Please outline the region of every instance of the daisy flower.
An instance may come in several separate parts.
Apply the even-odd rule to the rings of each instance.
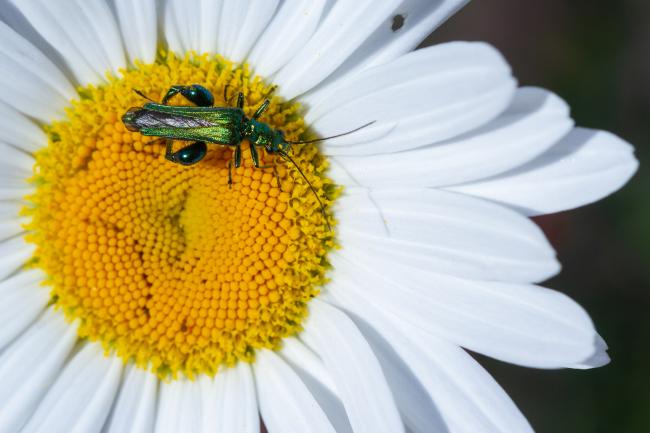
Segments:
[[[638,167],[630,145],[610,133],[573,127],[567,106],[558,96],[539,88],[518,88],[506,62],[495,49],[483,43],[455,42],[414,50],[420,41],[465,3],[460,0],[421,1],[387,0],[186,1],[16,0],[1,9],[0,84],[1,178],[0,191],[0,433],[259,432],[263,422],[270,433],[531,432],[527,419],[467,350],[514,364],[539,368],[592,368],[608,362],[606,347],[583,308],[561,293],[536,285],[560,271],[552,247],[529,217],[570,209],[598,200],[623,186]],[[271,102],[259,121],[292,142],[355,132],[319,143],[293,144],[290,164],[260,146],[261,169],[253,166],[250,144],[244,140],[241,167],[231,167],[232,147],[211,143],[201,162],[187,167],[165,159],[166,143],[127,129],[121,118],[130,108],[161,100],[171,87],[197,84],[207,89],[217,105],[235,113],[239,92],[247,120],[267,97]],[[170,105],[193,105],[181,93],[168,99]],[[240,128],[242,116],[226,125]],[[172,152],[189,144],[176,141]]]

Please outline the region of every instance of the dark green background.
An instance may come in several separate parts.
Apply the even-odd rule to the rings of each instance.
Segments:
[[[548,88],[563,97],[572,106],[572,116],[578,125],[612,131],[635,145],[642,168],[624,189],[603,201],[572,211],[538,219],[558,252],[564,271],[545,285],[569,294],[589,311],[600,333],[609,344],[612,363],[600,369],[547,371],[522,368],[483,358],[482,362],[518,404],[538,433],[650,433],[650,177],[646,168],[650,163],[650,0],[474,0],[427,39],[426,44],[455,40],[480,40],[490,42],[505,55],[521,85],[534,85]]]

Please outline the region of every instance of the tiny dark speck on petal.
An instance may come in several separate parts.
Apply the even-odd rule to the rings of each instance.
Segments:
[[[393,16],[393,19],[391,29],[394,33],[395,32],[399,31],[403,26],[405,22],[405,16],[400,14]]]

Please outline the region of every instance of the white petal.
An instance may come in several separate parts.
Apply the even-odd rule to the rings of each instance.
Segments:
[[[24,231],[23,225],[30,220],[19,215],[19,213],[23,206],[22,203],[14,201],[0,201],[0,241],[3,241],[20,234]]]
[[[61,374],[45,396],[21,433],[33,433],[37,432],[50,433],[99,433],[111,408],[119,386],[123,364],[122,360],[114,356],[106,356],[100,344],[94,343],[87,343],[68,363]]]
[[[345,79],[362,70],[387,63],[414,49],[437,27],[465,4],[469,0],[404,0],[397,8],[375,31],[340,67],[315,89],[302,96],[300,100],[308,106],[322,98]],[[397,31],[393,30],[394,19],[400,15],[403,19],[402,26]]]
[[[479,432],[532,433],[532,428],[514,403],[493,378],[470,356],[457,346],[436,338],[430,337],[416,344],[405,339],[393,340],[400,356],[409,358],[408,363],[415,375],[434,398],[452,432],[475,433]],[[417,338],[414,331],[413,337]],[[411,350],[407,356],[407,350]]]
[[[482,127],[445,142],[408,151],[380,155],[336,157],[333,163],[331,175],[337,183],[347,185],[362,185],[368,187],[439,186],[463,183],[492,176],[518,166],[534,158],[552,146],[571,129],[573,123],[569,117],[568,106],[558,97],[542,89],[532,88],[522,88],[517,91],[510,107],[497,118]]]
[[[195,51],[199,53],[222,53],[218,45],[218,34],[221,27],[219,23],[221,11],[224,2],[219,0],[200,0],[193,3],[191,8],[187,8],[187,1],[177,0],[171,0],[166,4],[165,17],[165,32],[167,40],[172,50],[181,55],[189,51]]]
[[[0,201],[0,219],[4,220],[12,218],[17,218],[19,215],[19,213],[23,206],[22,202],[14,201]]]
[[[225,388],[227,398],[224,401],[224,411],[222,432],[234,431],[245,433],[258,433],[260,429],[259,416],[255,391],[255,386],[252,372],[249,364],[240,362],[233,368],[223,371],[224,378],[226,383]]]
[[[0,219],[5,220],[11,218],[17,218],[21,209],[22,209],[23,205],[21,202],[15,201],[0,201]]]
[[[428,269],[467,278],[524,282],[541,281],[557,273],[559,266],[552,248],[541,231],[533,222],[514,211],[482,200],[469,199],[465,196],[432,189],[400,189],[367,191],[349,188],[337,202],[336,214],[340,223],[338,230],[343,247],[341,254],[366,262],[370,260],[390,261],[409,267]]]
[[[145,63],[151,63],[155,60],[156,54],[157,30],[157,25],[156,4],[155,0],[140,0],[136,1],[128,0],[115,0],[115,6],[121,31],[126,49],[132,62],[137,59],[141,60]]]
[[[221,427],[224,423],[224,417],[230,416],[225,411],[225,401],[230,398],[226,393],[226,380],[222,374],[223,370],[219,370],[217,374],[214,378],[205,375],[199,376],[198,381],[201,396],[200,417],[200,426],[214,426],[214,431],[218,432],[222,431]],[[260,416],[256,414],[256,419]]]
[[[428,394],[427,390],[420,382],[405,362],[385,341],[363,328],[364,323],[358,319],[354,322],[360,327],[381,364],[391,390],[395,396],[396,403],[406,426],[408,426],[410,431],[419,433],[438,432],[450,432],[433,398]],[[379,341],[385,344],[378,344]]]
[[[26,174],[24,170],[13,167],[0,163],[0,187],[11,188],[15,186],[19,188],[29,186],[27,179],[33,175],[31,174]],[[11,146],[0,143],[0,148],[5,146],[9,148],[15,149]]]
[[[310,349],[296,337],[283,338],[283,347],[280,353],[294,368],[297,367],[321,382],[324,386],[334,394],[337,393],[336,387],[328,371],[320,358]]]
[[[18,269],[32,256],[35,246],[26,242],[22,236],[18,236],[4,241],[0,243],[0,281],[10,275]]]
[[[482,43],[453,42],[417,50],[388,63],[356,74],[324,99],[310,108],[306,115],[306,120],[322,138],[351,131],[372,122],[369,126],[341,137],[324,141],[323,149],[326,155],[360,155],[390,153],[421,147],[455,137],[487,123],[506,109],[510,102],[515,89],[515,80],[511,77],[509,67],[500,54],[490,46]]]
[[[264,32],[257,41],[250,54],[248,61],[259,75],[268,77],[284,65],[300,50],[315,32],[328,0],[297,0],[283,3]]]
[[[342,312],[316,299],[312,299],[309,304],[310,312],[301,337],[322,359],[334,382],[347,413],[352,427],[355,433],[395,433],[404,431],[394,400],[380,366],[368,344],[353,322]]]
[[[214,25],[220,22],[221,10],[223,6],[223,1],[217,0],[201,0],[196,6],[199,11],[198,18],[198,22],[194,24],[197,26],[198,40],[197,46],[193,49],[200,53],[213,53],[220,52],[218,44],[218,36],[220,25]]]
[[[130,364],[127,368],[120,392],[110,416],[102,433],[149,433],[153,431],[157,395],[158,379],[154,374]]]
[[[428,334],[423,333],[415,327],[407,326],[399,319],[364,303],[355,308],[355,320],[382,362],[392,388],[397,390],[396,394],[403,397],[401,409],[408,425],[413,432],[446,431],[453,433],[514,433],[533,432],[528,423],[509,397],[487,372],[463,350],[454,345]],[[348,291],[338,291],[327,295],[337,303],[349,304],[353,298],[347,299]]]
[[[312,98],[306,118],[310,123],[329,113],[335,111],[339,107],[356,99],[360,96],[371,95],[387,86],[399,86],[406,79],[415,81],[419,78],[426,78],[430,80],[434,77],[444,80],[448,75],[471,72],[474,68],[479,70],[474,73],[485,72],[489,73],[500,72],[510,75],[510,68],[499,52],[491,46],[482,42],[451,42],[443,43],[406,53],[384,64],[378,65],[361,73],[348,76],[337,85],[333,92],[329,92],[320,99]],[[417,99],[410,101],[421,105],[426,106],[430,96],[436,96],[421,93]]]
[[[33,26],[63,57],[81,84],[86,85],[104,81],[106,72],[117,73],[126,66],[125,56],[116,22],[106,2],[77,0],[56,3],[46,0],[11,0]]]
[[[160,397],[157,409],[157,417],[155,427],[155,432],[160,433],[203,432],[201,429],[201,396],[199,384],[198,382],[185,379],[176,379],[169,382],[160,382]]]
[[[3,90],[0,94],[0,100],[5,103],[28,115],[47,122],[64,115],[63,109],[76,94],[75,90],[60,70],[35,47],[5,24],[0,21],[0,39],[2,43],[0,47],[0,84]],[[12,125],[2,120],[0,125]],[[3,109],[0,113],[7,111]]]
[[[259,417],[255,392],[255,386],[251,369],[249,364],[240,361],[235,367],[219,370],[214,379],[203,377],[199,378],[202,400],[202,430],[207,433],[218,432],[259,433],[260,429]]]
[[[254,43],[273,16],[279,0],[273,0],[256,3],[249,0],[200,0],[191,8],[187,8],[187,3],[179,0],[171,0],[167,6],[165,18],[165,33],[170,46],[174,51],[182,54],[188,51],[196,51],[200,53],[213,53],[217,52],[230,60],[237,62],[243,61]]]
[[[400,0],[387,0],[380,2],[369,0],[342,0],[334,3],[329,11],[310,40],[292,58],[288,63],[279,70],[273,81],[280,86],[282,95],[289,99],[296,97],[317,85],[329,75],[338,67],[389,17],[399,4]]]
[[[77,339],[76,325],[66,323],[61,313],[48,309],[37,321],[0,356],[0,419],[0,430],[4,433],[11,433],[18,432],[34,411],[45,393],[60,371],[74,344]]]
[[[537,368],[560,368],[582,363],[603,350],[598,343],[600,339],[587,313],[575,302],[561,293],[538,286],[469,280],[396,265],[388,266],[377,263],[371,268],[333,254],[331,260],[335,270],[332,279],[336,283],[331,290],[336,296],[344,290],[356,295],[357,301],[345,305],[353,311],[360,299],[398,317],[405,322],[466,348],[506,362]]]
[[[33,122],[10,106],[0,102],[0,135],[3,140],[17,148],[21,149],[27,152],[33,152],[47,145],[47,137],[41,128]],[[52,120],[51,117],[48,121]]]
[[[0,218],[0,242],[23,233],[22,224],[27,221],[24,219],[19,219],[16,217],[8,219]]]
[[[183,37],[180,32],[178,21],[180,20],[176,9],[181,2],[177,0],[170,0],[165,4],[164,13],[164,24],[163,26],[165,39],[170,50],[177,54],[182,55],[185,53],[185,48],[183,45]]]
[[[32,176],[35,162],[34,158],[30,155],[10,145],[4,143],[0,141],[0,155],[2,155],[0,159],[0,172],[4,176],[11,175],[16,176],[17,179],[23,180]]]
[[[292,337],[283,339],[283,348],[280,354],[292,366],[294,370],[300,377],[325,413],[337,433],[353,433],[353,431],[343,405],[337,393],[338,392],[332,380],[330,375],[322,361],[318,356],[295,337]]]
[[[633,154],[632,146],[609,132],[577,128],[547,152],[530,162],[514,170],[486,180],[449,188],[456,191],[479,196],[503,203],[514,207],[529,215],[547,214],[575,208],[601,199],[622,187],[638,169],[638,163]]]
[[[0,183],[0,201],[8,200],[11,201],[19,201],[29,194],[33,193],[33,188],[24,180],[18,180],[10,178],[1,178]],[[0,270],[2,265],[0,261]]]
[[[217,35],[218,39],[219,52],[227,53],[235,44],[240,28],[243,24],[248,10],[250,6],[246,1],[236,0],[223,0],[220,16],[218,31]]]
[[[359,68],[368,68],[389,62],[405,53],[413,50],[435,29],[466,4],[469,0],[419,0],[415,1],[404,1],[395,12],[395,15],[402,15],[404,19],[402,27],[396,32],[392,31],[393,16],[386,22],[384,26],[380,28],[377,34],[370,41],[360,48],[367,57],[359,64]],[[360,53],[355,53],[355,57]]]
[[[585,360],[575,364],[567,366],[567,367],[578,369],[586,369],[597,368],[605,365],[610,362],[610,358],[607,353],[608,347],[605,341],[598,335],[595,344],[597,349],[593,355]]]
[[[254,372],[260,412],[269,433],[294,433],[298,432],[311,433],[337,433],[308,389],[298,376],[281,358],[271,351],[265,349],[257,351],[254,365]]]
[[[35,320],[45,307],[49,299],[49,289],[41,285],[45,277],[39,270],[22,271],[0,283],[0,323],[0,351],[26,329]]]
[[[258,38],[265,29],[274,15],[280,0],[267,0],[263,2],[255,2],[248,0],[247,4],[248,6],[244,20],[241,24],[236,37],[232,43],[225,47],[225,54],[227,58],[236,62],[240,62],[244,60],[248,54]],[[240,4],[243,0],[235,0]]]

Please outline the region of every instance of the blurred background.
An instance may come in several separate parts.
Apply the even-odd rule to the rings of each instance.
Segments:
[[[537,219],[557,250],[564,269],[560,275],[545,284],[571,296],[587,309],[610,348],[611,364],[600,369],[548,371],[520,368],[485,358],[479,359],[514,399],[538,433],[650,433],[650,168],[650,18],[650,0],[474,0],[427,39],[426,45],[454,40],[480,40],[489,42],[499,49],[509,61],[520,84],[541,86],[556,92],[570,104],[575,122],[580,126],[610,130],[635,145],[642,168],[623,190],[601,202],[580,209]]]

